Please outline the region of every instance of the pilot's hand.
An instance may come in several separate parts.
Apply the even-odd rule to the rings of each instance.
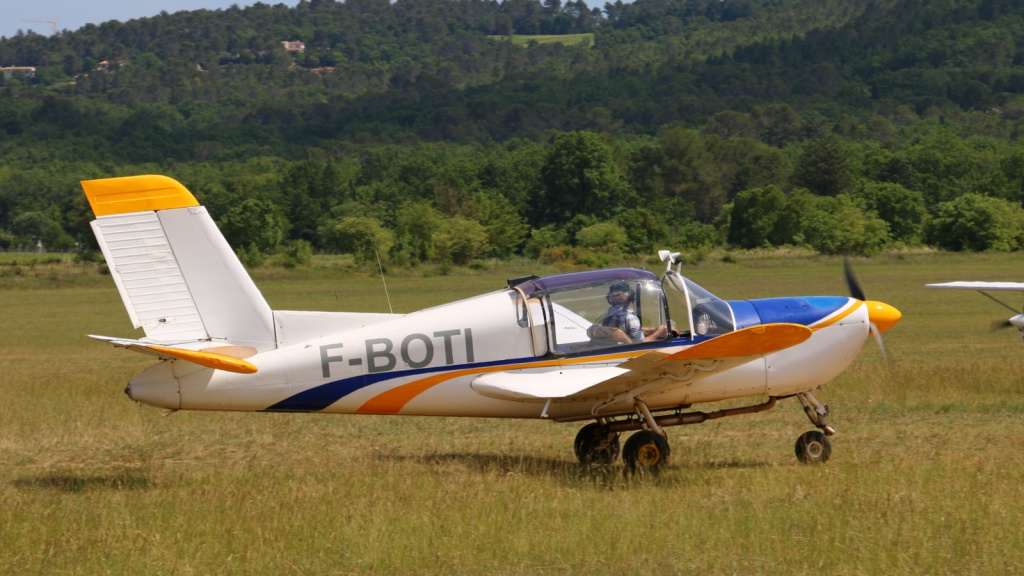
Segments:
[[[644,339],[645,341],[660,340],[665,338],[668,334],[668,328],[664,324],[653,329],[650,329]]]

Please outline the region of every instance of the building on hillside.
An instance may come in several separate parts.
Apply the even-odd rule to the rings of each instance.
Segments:
[[[300,41],[281,41],[281,44],[286,52],[293,52],[300,53],[304,51],[305,47],[304,43]]]
[[[99,62],[97,69],[95,70],[100,70],[109,72],[111,71],[115,71],[127,64],[125,60],[106,60]]]
[[[36,68],[31,66],[11,66],[7,67],[0,67],[0,72],[2,72],[5,80],[11,79],[15,73],[21,73],[23,77],[29,79],[34,78],[36,70]]]

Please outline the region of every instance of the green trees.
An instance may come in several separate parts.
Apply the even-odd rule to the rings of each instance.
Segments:
[[[0,242],[16,249],[42,240],[50,248],[88,241],[87,208],[78,204],[78,179],[157,171],[181,178],[200,198],[234,243],[255,260],[271,252],[346,251],[367,262],[371,250],[398,265],[605,250],[642,255],[663,246],[755,248],[799,244],[827,253],[871,253],[890,246],[935,245],[958,250],[1017,249],[1015,208],[1024,205],[1024,153],[1018,141],[1024,106],[1024,80],[1015,55],[1024,52],[1024,22],[1010,4],[979,0],[933,3],[771,1],[609,4],[603,15],[576,1],[477,2],[356,0],[301,2],[294,8],[261,4],[222,11],[182,12],[129,23],[108,23],[50,37],[32,34],[0,41],[0,63],[36,66],[37,75],[0,77]],[[592,30],[594,44],[516,43],[488,35]],[[304,42],[304,52],[285,51],[284,39]]]
[[[843,194],[835,197],[819,197],[805,196],[805,204],[800,223],[804,242],[820,253],[832,255],[872,255],[878,252],[889,243],[888,225],[872,211],[865,210],[851,196]]]
[[[882,249],[889,241],[888,225],[873,210],[868,210],[854,198],[845,194],[833,197],[817,196],[804,189],[797,189],[787,194],[778,188],[771,186],[766,188],[750,190],[738,194],[729,211],[728,241],[741,247],[752,248],[805,244],[824,254],[853,254],[870,255]]]
[[[838,137],[832,133],[827,135],[807,142],[794,170],[792,178],[794,186],[805,188],[820,196],[837,196],[848,191],[851,186],[851,176],[845,152]]]
[[[969,193],[947,202],[940,203],[937,207],[926,233],[928,241],[944,249],[956,251],[983,251],[987,250],[1006,251],[1014,251],[1024,248],[1024,209],[1019,204],[1000,199]]]
[[[38,246],[51,251],[63,251],[68,250],[74,246],[74,238],[64,230],[57,215],[53,209],[45,211],[32,211],[19,213],[11,222],[11,232],[16,240],[11,241],[33,248]]]
[[[590,215],[613,214],[618,207],[631,205],[633,196],[622,174],[613,160],[610,148],[595,134],[588,132],[561,133],[556,139],[541,170],[544,189],[542,213],[543,223],[566,222],[577,215]]]
[[[511,201],[499,194],[478,193],[471,201],[466,213],[482,225],[486,235],[486,253],[499,257],[506,257],[519,252],[522,244],[529,231],[529,227],[524,217],[517,212]]]
[[[460,265],[465,265],[487,252],[488,248],[487,239],[487,232],[483,225],[473,220],[459,216],[443,221],[433,236],[433,240],[439,255],[442,261]]]
[[[625,241],[622,245],[624,252],[632,254],[645,254],[654,253],[662,241],[666,238],[671,222],[663,220],[665,215],[655,213],[644,208],[629,208],[619,214],[615,220],[624,231],[626,236]]]
[[[217,222],[218,226],[228,241],[230,245],[264,253],[275,251],[281,244],[284,239],[284,223],[278,213],[275,206],[268,201],[254,198],[247,198],[228,210]]]
[[[320,233],[324,241],[325,246],[335,251],[353,254],[357,263],[366,263],[375,262],[378,257],[383,258],[382,254],[386,255],[394,241],[393,233],[382,225],[380,221],[375,218],[362,216],[352,216],[326,222],[321,228]]]
[[[428,201],[408,201],[401,206],[396,213],[395,230],[396,239],[390,257],[397,263],[403,265],[414,265],[432,260],[436,255],[434,236],[441,226],[443,217]]]
[[[317,162],[307,160],[290,165],[284,172],[280,185],[280,197],[286,198],[287,208],[285,212],[290,224],[289,237],[305,240],[319,247],[318,229],[332,207],[346,200],[345,191],[348,185],[347,179],[343,176],[341,166],[331,162]]]
[[[918,244],[922,239],[924,223],[928,215],[923,196],[920,192],[908,189],[898,184],[886,182],[866,182],[855,194],[863,203],[864,208],[875,212],[887,225],[891,239],[909,245]]]
[[[576,237],[577,242],[580,246],[585,248],[612,249],[619,250],[626,245],[628,238],[626,231],[622,226],[610,221],[604,221],[582,228],[577,232]]]
[[[785,193],[775,185],[764,188],[753,189],[741,192],[735,198],[730,208],[727,241],[731,244],[744,248],[758,248],[794,244],[800,231],[796,210]]]

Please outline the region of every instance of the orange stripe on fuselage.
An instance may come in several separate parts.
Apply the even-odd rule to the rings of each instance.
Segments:
[[[855,301],[855,304],[848,306],[845,310],[838,312],[834,315],[825,319],[818,323],[809,327],[812,331],[816,331],[834,324],[840,321],[850,315],[860,307],[864,303],[860,301]]]
[[[564,359],[556,360],[455,370],[425,377],[387,390],[365,402],[355,413],[360,414],[374,414],[381,415],[396,414],[402,410],[406,404],[417,396],[435,386],[454,378],[466,375],[527,368],[533,368],[599,362],[621,358],[631,358],[647,353],[651,349],[645,349],[624,353],[587,357],[568,360]],[[857,310],[862,302],[856,302],[840,312],[809,328],[815,331],[837,323]]]
[[[454,378],[467,375],[527,368],[536,368],[606,361],[622,358],[630,358],[650,352],[648,348],[624,353],[596,356],[566,360],[565,359],[465,369],[452,371],[433,375],[404,384],[388,390],[372,398],[363,404],[355,413],[360,414],[374,414],[378,415],[397,414],[407,403],[420,394],[435,386]]]

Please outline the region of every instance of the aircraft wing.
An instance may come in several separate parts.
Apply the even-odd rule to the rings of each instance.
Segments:
[[[1012,292],[1024,292],[1024,283],[1014,282],[994,282],[972,281],[958,281],[949,283],[927,284],[926,287],[931,288],[936,288],[966,290],[972,290],[978,292],[1004,307],[1016,313],[1018,309],[995,297],[988,293],[997,291]],[[1010,324],[1024,330],[1020,322],[1024,322],[1024,315],[1020,315],[1010,320]]]
[[[244,374],[249,374],[257,372],[257,367],[243,359],[255,354],[257,349],[247,346],[226,346],[212,347],[196,350],[167,345],[159,345],[140,340],[125,339],[93,335],[88,337],[110,343],[115,346],[150,355],[156,356],[162,359],[175,359],[187,361],[209,368]],[[210,342],[201,342],[202,345]]]
[[[953,289],[983,291],[1005,291],[1024,292],[1024,283],[1014,282],[993,282],[971,281],[958,281],[945,283],[927,284],[926,287],[931,288]]]
[[[673,383],[688,383],[748,362],[755,358],[799,344],[811,337],[811,330],[803,325],[778,323],[750,327],[722,335],[672,354],[659,351],[652,351],[614,366],[583,367],[561,366],[539,372],[535,370],[499,372],[481,375],[473,381],[472,386],[478,393],[497,398],[523,401],[560,400],[604,400],[632,390],[638,390],[646,384],[654,383],[658,386]]]

